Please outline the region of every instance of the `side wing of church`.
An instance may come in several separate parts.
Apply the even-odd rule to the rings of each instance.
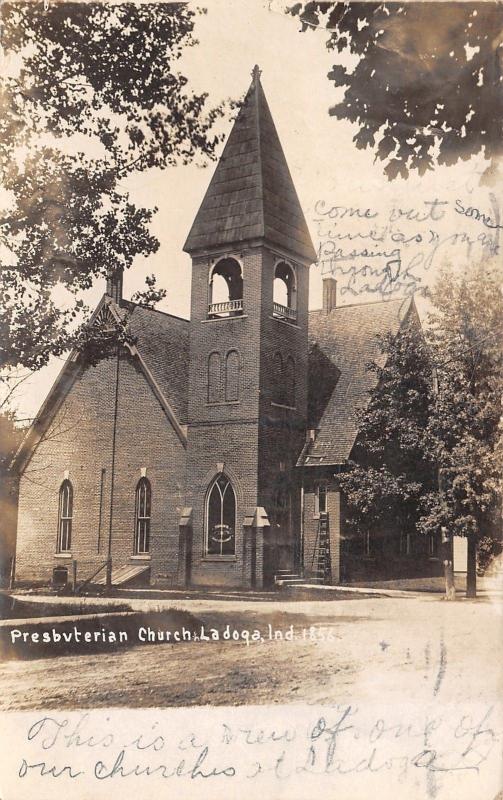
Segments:
[[[256,68],[251,85],[184,246],[192,261],[192,292],[190,321],[144,308],[122,299],[122,275],[112,275],[95,315],[127,320],[134,342],[93,364],[77,353],[70,356],[16,457],[20,480],[15,581],[22,583],[69,581],[96,583],[259,588],[302,578],[333,583],[391,572],[424,574],[437,569],[436,553],[376,553],[367,539],[351,550],[344,546],[344,513],[336,476],[349,457],[358,434],[354,411],[365,402],[373,382],[365,366],[379,355],[377,336],[419,323],[412,299],[337,307],[335,279],[325,279],[323,310],[308,312],[309,268],[316,254]]]

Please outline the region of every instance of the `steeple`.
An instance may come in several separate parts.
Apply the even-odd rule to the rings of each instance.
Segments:
[[[316,261],[316,255],[286,160],[261,84],[259,67],[255,66],[252,73],[252,81],[184,246],[184,250],[189,253],[203,252],[221,246],[236,245],[259,240],[275,245],[308,263]]]

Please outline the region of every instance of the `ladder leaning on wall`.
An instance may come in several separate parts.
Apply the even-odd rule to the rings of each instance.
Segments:
[[[311,567],[317,583],[321,583],[326,585],[332,583],[331,557],[330,548],[329,514],[326,512],[320,512],[318,523],[317,533],[313,553]]]

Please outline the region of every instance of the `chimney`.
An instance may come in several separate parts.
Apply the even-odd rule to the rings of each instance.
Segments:
[[[337,282],[335,278],[331,277],[323,277],[323,311],[327,314],[336,308]]]
[[[109,272],[107,276],[106,287],[106,293],[118,306],[121,303],[123,295],[123,268],[120,267],[112,272]]]

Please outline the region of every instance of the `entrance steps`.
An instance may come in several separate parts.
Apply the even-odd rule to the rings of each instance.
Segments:
[[[130,585],[138,579],[144,578],[146,579],[150,570],[150,566],[140,565],[135,566],[129,565],[125,565],[112,569],[111,582],[113,587]],[[106,586],[106,575],[102,574],[98,579],[94,581],[94,585]]]
[[[306,584],[306,578],[297,573],[286,570],[280,570],[275,574],[274,581],[274,585],[279,588],[288,588],[288,587]],[[321,584],[323,580],[319,577],[309,578],[309,583],[313,584]]]

